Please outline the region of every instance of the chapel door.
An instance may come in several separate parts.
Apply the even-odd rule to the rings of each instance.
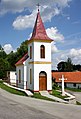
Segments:
[[[47,90],[47,76],[45,72],[40,72],[39,77],[39,89],[40,91]]]

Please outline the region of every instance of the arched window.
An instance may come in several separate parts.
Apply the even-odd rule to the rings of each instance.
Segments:
[[[21,83],[21,70],[19,68],[19,83]]]
[[[30,59],[32,59],[32,46],[30,46]]]
[[[45,58],[45,47],[46,46],[42,45],[40,47],[40,56],[41,58]]]
[[[30,69],[30,84],[32,84],[32,69]]]

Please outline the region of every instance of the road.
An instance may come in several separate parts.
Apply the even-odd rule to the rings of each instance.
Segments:
[[[76,98],[77,101],[81,103],[81,92],[74,92],[74,94]]]
[[[74,105],[70,104],[65,104],[53,102],[47,101],[36,99],[35,99],[28,97],[14,95],[7,92],[1,89],[0,90],[0,119],[81,119],[81,106]]]

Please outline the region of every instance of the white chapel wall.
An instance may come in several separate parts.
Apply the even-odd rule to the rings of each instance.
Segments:
[[[18,87],[23,88],[24,88],[24,65],[19,65],[21,66],[17,66],[16,69],[17,74],[16,79],[17,81],[18,79]],[[21,83],[19,83],[19,70],[21,70]]]
[[[52,85],[51,74],[50,76],[51,72],[51,65],[49,64],[42,64],[44,65],[39,64],[35,64],[34,69],[34,89],[35,91],[39,91],[39,74],[41,71],[45,71],[47,74],[47,90],[52,90]]]

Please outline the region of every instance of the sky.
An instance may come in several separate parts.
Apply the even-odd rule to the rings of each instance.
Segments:
[[[51,45],[52,51],[51,49],[52,59],[52,69],[57,69],[57,64],[62,61],[66,61],[68,57],[71,58],[73,64],[81,64],[81,0],[0,0],[0,43],[4,49],[7,54],[13,51],[15,52],[22,42],[29,39],[31,34],[33,30],[34,25],[37,13],[37,5],[39,2],[40,6],[40,11],[41,17],[43,21],[47,34],[50,38],[54,40]]]

